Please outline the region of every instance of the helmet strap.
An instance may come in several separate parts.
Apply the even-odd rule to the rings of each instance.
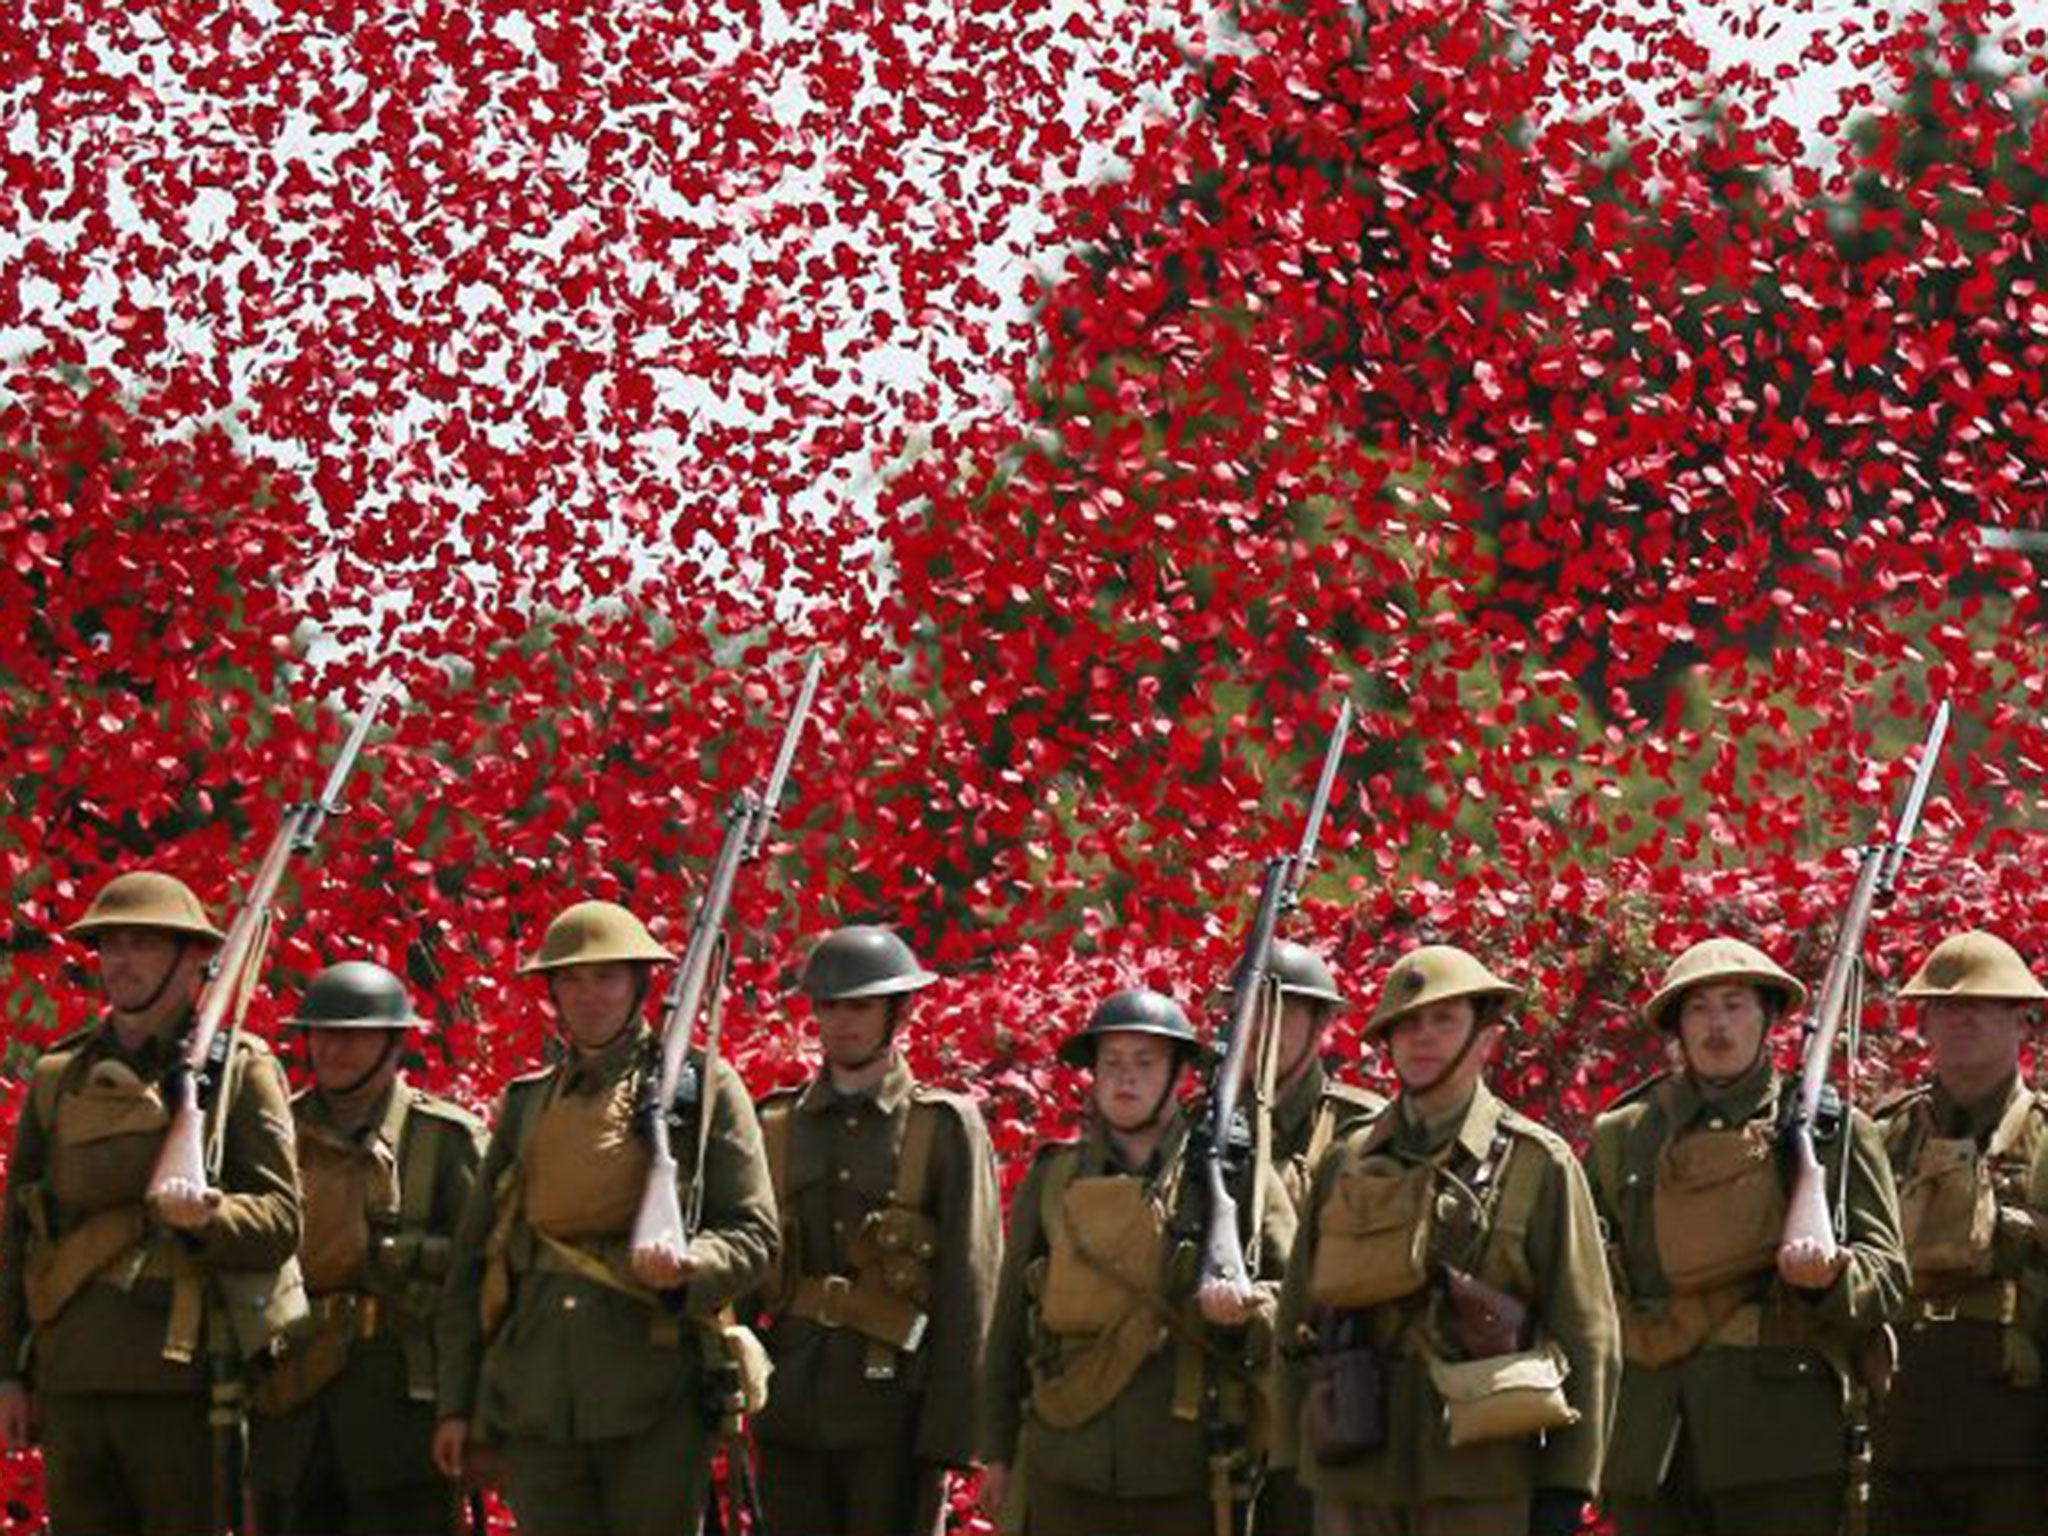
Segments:
[[[1402,1092],[1408,1096],[1425,1097],[1434,1092],[1458,1072],[1484,1029],[1491,1026],[1492,1018],[1481,1018],[1475,1009],[1474,1019],[1461,1046],[1444,1067],[1426,1083],[1410,1083],[1404,1079],[1401,1083]]]
[[[149,1015],[164,996],[181,967],[189,940],[184,936],[173,931],[173,952],[158,982],[149,995],[138,1007],[131,1011],[131,1016],[141,1017]]]
[[[321,1090],[322,1098],[346,1100],[352,1098],[368,1085],[389,1063],[400,1047],[403,1031],[395,1028],[385,1031],[387,1043],[374,1062],[352,1082],[342,1088]]]

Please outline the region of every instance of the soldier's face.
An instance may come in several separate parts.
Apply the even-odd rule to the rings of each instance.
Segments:
[[[639,993],[639,978],[634,965],[626,962],[608,961],[564,966],[553,973],[551,990],[563,1026],[578,1049],[598,1049],[611,1042],[626,1026]]]
[[[182,944],[173,935],[157,929],[116,927],[102,930],[97,939],[98,969],[103,987],[113,1007],[121,1013],[134,1013],[150,1005],[153,998],[186,997],[196,983],[206,955],[205,945]],[[165,985],[166,979],[176,967],[185,969],[191,978],[182,990],[178,981]]]
[[[857,1068],[874,1061],[883,1048],[889,1033],[889,998],[818,999],[811,1004],[822,1051],[829,1064],[844,1068]]]
[[[1175,1069],[1176,1051],[1170,1043],[1155,1036],[1123,1031],[1111,1031],[1097,1042],[1092,1096],[1098,1112],[1111,1128],[1127,1132],[1141,1130],[1149,1123],[1167,1093]]]
[[[369,1086],[369,1078],[381,1065],[395,1075],[399,1053],[389,1050],[393,1032],[375,1028],[313,1029],[306,1031],[308,1053],[316,1087],[324,1094],[347,1094]]]
[[[2021,1030],[2028,1010],[2025,1004],[2005,1000],[1974,998],[1940,998],[1927,1003],[1921,1024],[1931,1052],[1935,1074],[1942,1079],[1962,1079],[1975,1084],[1989,1077],[2002,1077],[2017,1069]]]
[[[1681,999],[1678,1018],[1679,1043],[1686,1063],[1695,1076],[1709,1083],[1727,1083],[1744,1076],[1756,1062],[1768,1023],[1761,996],[1753,985],[1738,983],[1706,983],[1689,989]]]
[[[1447,1096],[1454,1093],[1461,1097],[1483,1070],[1489,1050],[1476,1044],[1459,1059],[1477,1019],[1470,998],[1457,998],[1426,1005],[1397,1019],[1387,1030],[1388,1049],[1397,1076],[1403,1084],[1431,1085],[1457,1060],[1454,1077],[1445,1080],[1438,1091]]]

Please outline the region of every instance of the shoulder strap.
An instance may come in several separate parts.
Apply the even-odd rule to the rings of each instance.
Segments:
[[[419,1112],[414,1093],[409,1089],[405,1095],[409,1108],[399,1125],[392,1127],[395,1138],[402,1138],[409,1128],[410,1140],[394,1139],[394,1146],[401,1149],[399,1227],[401,1233],[426,1232],[431,1226],[441,1139],[450,1131],[449,1123],[430,1113]]]
[[[1526,1240],[1542,1190],[1545,1158],[1542,1145],[1531,1137],[1499,1135],[1510,1144],[1503,1151],[1504,1166],[1499,1173],[1485,1251],[1489,1269],[1495,1267],[1494,1255],[1501,1255],[1499,1262],[1522,1269],[1526,1264]]]
[[[1335,1138],[1337,1122],[1336,1105],[1326,1096],[1319,1099],[1312,1116],[1310,1133],[1305,1150],[1306,1168],[1312,1172],[1319,1164]]]
[[[758,1115],[771,1185],[778,1209],[786,1212],[790,1210],[789,1171],[794,1094],[777,1094],[761,1105]]]
[[[2026,1133],[2028,1121],[2035,1108],[2035,1097],[2029,1088],[2023,1083],[2019,1085],[1987,1144],[1985,1154],[1987,1159],[1997,1159],[2013,1152]]]
[[[1049,1243],[1063,1220],[1063,1205],[1066,1192],[1077,1175],[1080,1161],[1077,1148],[1061,1145],[1045,1153],[1048,1164],[1039,1193],[1040,1228]]]
[[[937,1096],[918,1094],[910,1103],[892,1200],[896,1206],[915,1211],[923,1210],[928,1191],[933,1154],[939,1122],[948,1107],[945,1100]]]

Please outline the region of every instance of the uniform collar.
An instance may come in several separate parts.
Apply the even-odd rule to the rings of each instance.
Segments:
[[[327,1100],[315,1089],[307,1091],[297,1102],[301,1121],[326,1133],[333,1139],[351,1141],[365,1146],[378,1140],[395,1149],[410,1095],[402,1070],[361,1122],[350,1130],[337,1125]]]
[[[888,1069],[872,1091],[852,1094],[843,1093],[832,1086],[828,1069],[822,1068],[805,1087],[795,1105],[799,1112],[816,1115],[845,1110],[852,1104],[871,1105],[884,1116],[893,1116],[910,1097],[916,1083],[901,1050],[892,1050]]]
[[[1082,1149],[1082,1172],[1092,1175],[1128,1175],[1142,1177],[1149,1183],[1155,1181],[1177,1161],[1188,1135],[1188,1120],[1177,1100],[1169,1109],[1164,1131],[1151,1157],[1143,1168],[1135,1169],[1126,1167],[1115,1151],[1108,1129],[1099,1117],[1095,1117]]]
[[[1776,1108],[1779,1083],[1776,1070],[1766,1049],[1748,1072],[1724,1089],[1710,1090],[1688,1069],[1674,1075],[1668,1101],[1673,1128],[1685,1130],[1698,1121],[1717,1122],[1723,1126],[1740,1126]]]
[[[130,1068],[146,1082],[159,1077],[181,1056],[184,1040],[193,1019],[189,1010],[167,1033],[148,1037],[132,1052],[123,1048],[111,1011],[104,1015],[93,1040],[95,1056],[111,1056]]]
[[[1311,1054],[1306,1068],[1298,1079],[1277,1095],[1272,1113],[1274,1129],[1282,1141],[1306,1127],[1327,1089],[1328,1081],[1321,1059]]]
[[[1963,1127],[1961,1134],[1982,1144],[1987,1143],[2005,1116],[2021,1086],[2019,1075],[2017,1070],[1989,1095],[1968,1103],[1959,1103],[1937,1079],[1930,1096],[1929,1105],[1936,1136],[1956,1137],[1959,1116]]]
[[[637,1020],[622,1031],[619,1037],[594,1056],[585,1057],[570,1047],[570,1054],[563,1062],[561,1080],[563,1092],[572,1094],[598,1091],[613,1086],[637,1064],[650,1037],[646,1024]]]
[[[1430,1157],[1454,1143],[1476,1160],[1483,1160],[1490,1150],[1505,1107],[1483,1081],[1478,1081],[1464,1107],[1439,1121],[1424,1121],[1405,1092],[1396,1097],[1391,1112],[1379,1114],[1370,1125],[1362,1151],[1368,1153],[1383,1149]]]

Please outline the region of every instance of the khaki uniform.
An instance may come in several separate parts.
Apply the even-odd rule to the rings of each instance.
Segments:
[[[1295,1466],[1315,1497],[1319,1532],[1526,1531],[1532,1499],[1541,1488],[1592,1494],[1598,1484],[1619,1366],[1618,1327],[1591,1201],[1577,1162],[1561,1138],[1503,1105],[1482,1083],[1462,1110],[1438,1123],[1425,1122],[1403,1099],[1338,1143],[1316,1169],[1279,1303],[1281,1460]],[[1463,1361],[1431,1274],[1439,1262],[1454,1265],[1528,1306],[1535,1346],[1526,1363],[1553,1383],[1539,1393],[1556,1427],[1454,1445],[1448,1432],[1445,1390],[1476,1373],[1466,1369],[1437,1380],[1436,1371]],[[1328,1464],[1319,1452],[1311,1408],[1311,1373],[1318,1367],[1318,1324],[1345,1313],[1355,1317],[1378,1355],[1384,1382],[1384,1441],[1343,1464]]]
[[[1708,1097],[1688,1075],[1662,1075],[1630,1093],[1596,1121],[1588,1162],[1622,1308],[1627,1362],[1606,1473],[1607,1496],[1623,1532],[1836,1531],[1846,1490],[1849,1396],[1858,1348],[1898,1307],[1906,1282],[1894,1186],[1875,1127],[1858,1112],[1848,1130],[1817,1145],[1832,1193],[1847,1157],[1847,1269],[1832,1288],[1816,1295],[1785,1286],[1775,1269],[1788,1194],[1776,1147],[1781,1093],[1789,1090],[1767,1061],[1723,1093]]]
[[[209,1402],[212,1351],[236,1358],[217,1303],[221,1276],[269,1301],[278,1301],[297,1272],[290,1267],[301,1227],[286,1079],[267,1046],[241,1036],[219,1179],[224,1199],[209,1226],[198,1235],[177,1235],[148,1216],[143,1198],[169,1120],[157,1084],[178,1057],[175,1044],[159,1039],[124,1053],[109,1020],[43,1054],[16,1127],[0,1239],[0,1363],[33,1386],[42,1429],[48,1507],[55,1533],[190,1532],[205,1529],[211,1517]]]
[[[1313,1170],[1330,1147],[1358,1124],[1384,1110],[1387,1101],[1377,1093],[1347,1083],[1331,1081],[1320,1059],[1312,1056],[1302,1074],[1278,1094],[1272,1110],[1272,1153],[1274,1168],[1299,1219],[1310,1188]],[[1254,1528],[1262,1536],[1307,1536],[1313,1527],[1313,1499],[1290,1467],[1273,1469],[1257,1500]]]
[[[2048,1532],[2048,1388],[2042,1378],[2048,1331],[2048,1105],[2016,1077],[1982,1103],[1959,1105],[1939,1086],[1925,1086],[1879,1111],[1880,1126],[1899,1186],[1912,1291],[1898,1325],[1899,1366],[1877,1424],[1872,1529],[1882,1534]]]
[[[301,1258],[315,1322],[311,1335],[297,1340],[256,1391],[251,1434],[251,1474],[265,1536],[344,1532],[362,1536],[429,1536],[455,1528],[454,1493],[430,1462],[436,1380],[432,1330],[455,1229],[475,1183],[484,1138],[481,1123],[456,1106],[399,1080],[354,1132],[338,1130],[318,1093],[303,1092],[293,1100],[305,1212]]]
[[[988,1134],[972,1099],[917,1085],[899,1054],[874,1093],[839,1095],[822,1074],[805,1088],[773,1096],[762,1108],[763,1130],[783,1229],[778,1281],[762,1296],[775,1372],[768,1406],[754,1421],[768,1529],[791,1536],[936,1530],[946,1468],[967,1468],[975,1459],[980,1356],[993,1299],[1000,1248],[1000,1200]]]
[[[1023,1528],[1035,1536],[1118,1536],[1154,1532],[1185,1536],[1212,1528],[1214,1488],[1205,1419],[1211,1406],[1226,1425],[1242,1425],[1254,1456],[1270,1433],[1262,1392],[1271,1339],[1270,1310],[1244,1330],[1218,1330],[1201,1322],[1192,1294],[1205,1205],[1200,1171],[1186,1155],[1188,1124],[1177,1109],[1150,1167],[1137,1172],[1122,1167],[1105,1132],[1041,1149],[1014,1198],[987,1352],[981,1419],[984,1459],[1011,1464],[1013,1500],[1021,1494]],[[1261,1242],[1249,1258],[1267,1301],[1294,1232],[1294,1216],[1276,1180],[1269,1180],[1263,1205]],[[1241,1224],[1250,1220],[1249,1190],[1236,1188]]]
[[[476,1191],[460,1227],[438,1323],[439,1413],[471,1419],[473,1435],[502,1447],[510,1500],[525,1535],[689,1532],[701,1518],[719,1412],[717,1377],[725,1362],[719,1314],[761,1283],[778,1246],[774,1205],[755,1112],[736,1075],[722,1064],[704,1095],[710,1126],[700,1227],[690,1244],[695,1276],[679,1291],[656,1296],[631,1279],[625,1243],[641,1197],[649,1153],[633,1121],[649,1036],[637,1026],[591,1062],[567,1062],[513,1082],[503,1097]],[[695,1134],[678,1131],[674,1146],[684,1195],[695,1174]]]

